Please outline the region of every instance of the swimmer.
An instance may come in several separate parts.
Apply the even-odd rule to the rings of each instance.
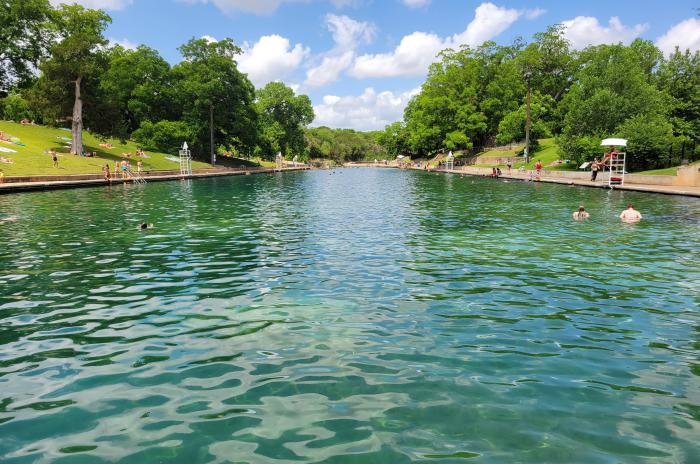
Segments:
[[[141,223],[139,227],[140,230],[145,230],[154,228],[154,225],[152,224],[145,223]]]
[[[0,222],[15,222],[19,219],[18,218],[17,216],[7,216],[9,217],[1,218],[0,217]]]
[[[578,210],[573,213],[573,219],[576,220],[584,220],[589,219],[590,215],[587,211],[586,213],[584,206],[580,206]]]
[[[627,209],[622,212],[619,217],[624,222],[630,223],[634,223],[638,222],[643,218],[639,211],[635,210],[632,204],[628,204]]]

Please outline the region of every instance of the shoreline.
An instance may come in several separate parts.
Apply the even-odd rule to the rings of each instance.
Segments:
[[[605,179],[594,182],[586,180],[574,179],[562,177],[556,177],[555,171],[543,171],[543,176],[537,181],[532,182],[550,183],[555,184],[626,191],[631,191],[669,195],[696,197],[700,198],[700,187],[687,186],[660,185],[637,183],[627,183],[621,186],[619,185],[610,187]],[[342,166],[352,168],[364,167],[383,168],[406,169],[423,172],[462,175],[486,178],[491,178],[488,174],[489,169],[483,168],[470,168],[477,170],[463,169],[454,169],[450,170],[442,169],[433,169],[427,170],[416,167],[410,167],[404,168],[394,165],[375,165],[372,163],[347,163]],[[498,178],[526,182],[531,181],[528,173],[512,173],[508,174],[504,173]],[[482,173],[478,169],[485,169]]]
[[[627,183],[623,185],[609,186],[606,180],[594,181],[590,181],[551,176],[551,171],[537,180],[531,180],[528,174],[519,175],[517,174],[503,174],[497,178],[501,179],[516,180],[526,182],[536,182],[585,187],[606,189],[624,191],[631,191],[693,197],[700,197],[700,187],[691,187],[663,185],[641,184]],[[446,174],[467,175],[474,177],[490,177],[481,173],[455,169],[451,170],[441,169],[435,169],[427,172],[437,172]],[[410,168],[408,169],[423,171],[421,168]]]
[[[54,176],[58,179],[24,182],[7,182],[0,184],[0,195],[37,191],[95,187],[134,183],[132,179],[114,179],[110,182],[104,180],[101,175],[75,175],[74,177],[94,176],[98,178],[86,179],[72,179],[68,176]],[[234,176],[258,174],[266,174],[278,172],[298,171],[311,170],[307,165],[297,167],[249,169],[219,169],[201,172],[195,172],[191,175],[184,176],[179,174],[155,174],[142,177],[147,183],[191,179]],[[38,177],[51,177],[49,176],[34,176]]]

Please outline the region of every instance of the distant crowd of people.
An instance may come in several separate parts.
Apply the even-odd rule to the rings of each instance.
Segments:
[[[120,162],[115,162],[114,169],[114,178],[121,177],[122,180],[132,179],[135,177],[132,168],[130,160],[123,160]],[[112,179],[112,173],[109,164],[105,164],[102,169],[104,180],[111,183]],[[136,173],[139,177],[143,172],[143,162],[139,159],[136,164]]]

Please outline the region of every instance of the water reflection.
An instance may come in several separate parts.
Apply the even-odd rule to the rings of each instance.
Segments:
[[[692,199],[373,169],[249,176],[0,197],[0,215],[16,214],[20,221],[0,224],[0,424],[0,453],[7,462],[232,462],[349,462],[475,461],[498,462],[697,461],[695,438],[700,423],[697,367],[700,290],[700,202]],[[620,224],[616,214],[631,200],[647,219],[633,227]],[[570,213],[583,203],[593,218],[584,224],[570,221]],[[135,228],[143,220],[157,225],[142,233]]]

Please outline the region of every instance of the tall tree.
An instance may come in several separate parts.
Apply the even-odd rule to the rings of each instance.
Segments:
[[[0,94],[7,94],[11,87],[17,84],[21,85],[30,80],[34,77],[33,69],[46,54],[53,37],[50,24],[51,8],[48,0],[2,0],[0,4]]]
[[[54,106],[58,108],[65,108],[67,99],[72,98],[72,142],[71,153],[80,154],[83,149],[82,133],[84,124],[83,119],[84,83],[105,71],[105,55],[104,48],[108,43],[103,34],[111,18],[101,10],[86,9],[79,5],[64,5],[57,10],[55,20],[61,40],[51,47],[51,57],[40,64],[42,74],[37,90],[45,106]]]
[[[102,77],[100,81],[100,86],[103,93],[115,106],[118,114],[118,122],[114,125],[118,136],[125,138],[140,126],[142,122],[147,120],[153,122],[178,118],[179,114],[175,109],[173,103],[174,96],[172,90],[170,71],[170,65],[159,55],[157,51],[145,46],[140,46],[135,50],[128,50],[118,46],[113,48],[110,54],[109,68]]]
[[[256,92],[256,107],[259,114],[262,127],[262,140],[267,146],[268,156],[279,150],[285,154],[295,154],[300,155],[304,153],[306,146],[306,140],[304,136],[304,128],[313,121],[314,117],[313,107],[308,96],[304,95],[297,96],[291,88],[280,82],[272,82]]]
[[[192,39],[179,48],[185,60],[173,67],[177,98],[183,109],[183,119],[189,123],[198,137],[194,142],[195,149],[202,151],[208,146],[212,165],[216,162],[216,143],[227,146],[232,146],[240,151],[250,152],[254,146],[257,139],[257,116],[253,103],[255,92],[254,87],[247,77],[238,70],[235,56],[243,51],[229,39],[216,42],[211,42],[205,39]]]

